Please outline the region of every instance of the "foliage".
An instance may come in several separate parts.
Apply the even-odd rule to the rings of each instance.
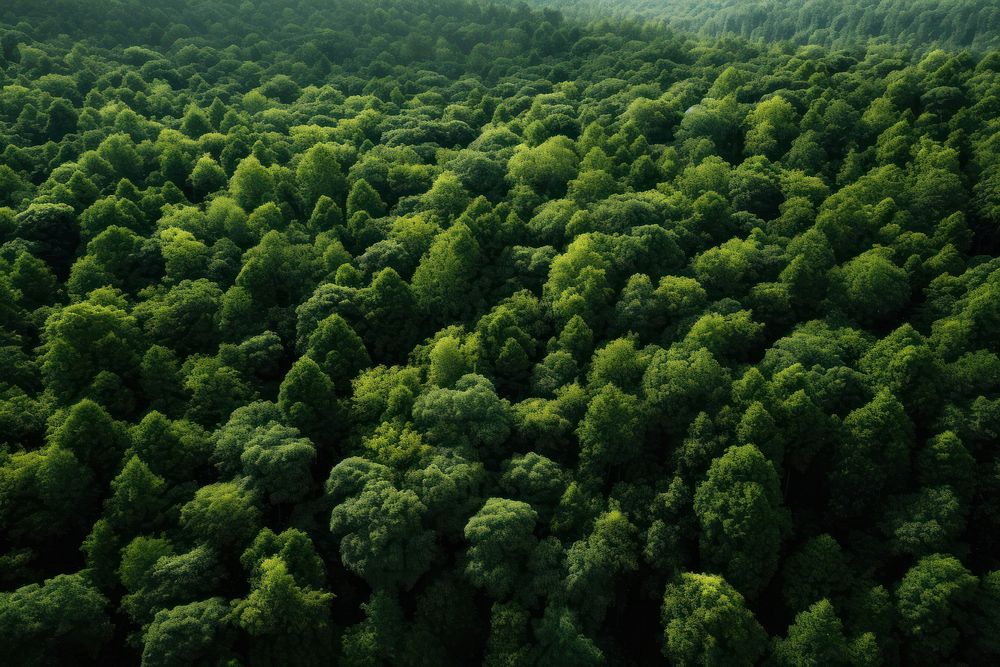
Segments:
[[[0,638],[10,664],[383,665],[742,665],[996,664],[1000,619],[1000,74],[996,2],[756,0],[537,1],[547,7],[462,0],[280,0],[6,1],[0,5]]]

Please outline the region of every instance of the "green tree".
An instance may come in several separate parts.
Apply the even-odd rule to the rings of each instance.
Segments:
[[[122,535],[133,535],[143,530],[153,529],[164,522],[168,499],[165,481],[151,472],[148,467],[136,456],[132,456],[111,483],[111,495],[105,503],[105,518]]]
[[[837,450],[830,473],[830,504],[840,513],[850,515],[861,513],[880,500],[883,493],[897,489],[909,467],[909,456],[912,427],[902,405],[887,389],[882,389],[868,404],[851,412],[843,421],[848,436]]]
[[[336,202],[342,202],[345,196],[347,184],[334,148],[325,144],[317,144],[303,154],[296,170],[296,178],[304,211],[312,211],[320,199],[325,196]]]
[[[190,105],[181,120],[181,129],[187,136],[193,139],[197,139],[212,131],[212,124],[208,116],[202,109],[194,105]]]
[[[921,559],[904,576],[896,592],[896,604],[899,617],[899,627],[908,639],[906,657],[915,664],[936,664],[954,657],[964,633],[969,631],[969,615],[976,596],[978,581],[954,556],[934,554]]]
[[[297,429],[273,423],[266,428],[258,429],[245,444],[240,458],[243,469],[253,487],[259,490],[270,505],[297,502],[307,495],[313,485],[310,468],[316,456],[316,451],[310,439],[300,437]]]
[[[142,665],[149,667],[165,667],[182,663],[198,664],[227,659],[230,653],[226,648],[225,636],[229,633],[228,621],[231,611],[224,598],[214,597],[206,600],[189,603],[158,611],[143,638]]]
[[[300,586],[280,557],[266,558],[260,565],[258,578],[249,596],[236,604],[233,613],[235,622],[255,638],[252,653],[256,659],[272,659],[293,664],[323,664],[322,657],[325,652],[329,658],[330,616],[329,604],[333,594]]]
[[[796,615],[794,623],[789,627],[787,638],[776,640],[774,648],[774,654],[777,664],[800,666],[840,665],[845,667],[855,663],[851,660],[850,649],[841,622],[829,600],[824,599],[815,603],[807,610]]]
[[[718,569],[739,590],[752,598],[766,585],[776,570],[782,538],[787,531],[789,520],[787,512],[781,505],[781,495],[777,475],[772,465],[754,445],[744,445],[728,449],[724,455],[712,462],[706,480],[697,487],[694,499],[694,510],[701,526],[699,542],[703,562]]]
[[[437,236],[417,267],[412,280],[413,292],[421,309],[432,319],[441,320],[453,318],[468,311],[476,296],[474,291],[478,281],[482,260],[479,244],[466,224],[457,223]]]
[[[578,159],[571,140],[564,136],[554,136],[534,148],[525,147],[514,155],[508,164],[508,176],[513,182],[525,184],[542,193],[557,197],[565,191],[566,184],[577,174]]]
[[[581,462],[591,470],[598,471],[611,467],[623,466],[634,461],[643,450],[643,423],[639,401],[634,396],[625,393],[612,384],[606,384],[588,404],[587,411],[577,430],[581,446]]]
[[[197,196],[203,198],[224,188],[228,183],[228,177],[223,169],[211,156],[205,155],[198,159],[189,177],[190,185]]]
[[[194,539],[225,549],[238,548],[246,545],[257,532],[260,520],[260,512],[256,505],[252,496],[233,482],[221,482],[199,488],[194,498],[182,507],[180,513],[180,526]]]
[[[105,409],[95,402],[85,399],[70,408],[57,428],[52,432],[49,440],[53,446],[73,453],[77,460],[101,478],[107,481],[119,464],[128,445],[127,433],[123,424],[114,420]]]
[[[350,219],[360,212],[366,213],[371,217],[380,217],[386,212],[386,206],[378,192],[364,179],[360,179],[352,185],[346,201],[346,215]]]
[[[278,406],[289,422],[315,441],[321,442],[329,439],[329,433],[339,427],[339,407],[334,394],[335,385],[311,357],[305,356],[296,361],[281,383],[278,395]]]
[[[622,580],[627,574],[638,570],[638,530],[620,510],[613,508],[599,515],[594,522],[593,530],[587,537],[572,544],[566,551],[566,564],[567,574],[565,583],[568,599],[578,608],[583,610],[582,619],[586,628],[599,628],[604,619],[607,608],[615,599]]]
[[[344,566],[364,579],[375,588],[410,589],[429,567],[433,557],[434,532],[423,528],[422,517],[426,508],[413,491],[398,489],[385,479],[374,479],[366,483],[354,494],[349,493],[338,477],[332,473],[327,489],[334,497],[350,495],[334,508],[331,515],[330,529],[340,540],[340,552]]]
[[[465,572],[472,583],[485,589],[492,598],[498,600],[508,599],[529,583],[526,579],[529,560],[538,543],[534,533],[538,514],[525,502],[490,497],[465,526],[465,538],[470,544]]]
[[[60,402],[71,404],[87,396],[100,402],[107,397],[101,395],[97,386],[102,373],[112,374],[121,379],[131,377],[138,366],[137,352],[139,348],[140,336],[135,318],[127,312],[125,304],[119,299],[92,299],[74,304],[53,313],[46,322],[44,334],[44,350],[41,360],[42,375],[47,387],[51,389]],[[125,396],[118,395],[119,405],[128,395],[127,387],[121,387]]]
[[[420,396],[413,405],[412,413],[415,424],[425,433],[432,442],[469,448],[483,456],[493,454],[510,434],[512,418],[510,406],[507,401],[498,397],[492,383],[483,376],[469,374],[462,377],[452,389],[436,388]]]
[[[664,633],[663,654],[677,665],[753,665],[765,651],[767,635],[747,608],[743,596],[718,575],[684,573],[667,586],[663,599],[662,618]]]
[[[533,664],[543,664],[555,667],[566,667],[577,666],[594,667],[604,664],[604,655],[594,642],[580,631],[579,626],[571,610],[563,606],[551,605],[546,608],[542,618],[534,622],[534,632],[536,640],[536,647],[533,653]]]
[[[860,255],[843,266],[840,271],[834,273],[833,281],[838,289],[837,298],[847,312],[863,324],[872,325],[891,319],[909,300],[910,290],[908,278],[904,270],[896,266],[879,251],[873,250]]]
[[[316,362],[323,371],[336,385],[345,383],[354,378],[358,372],[370,364],[370,359],[361,339],[344,319],[339,314],[333,314],[320,322],[308,339],[307,355]]]
[[[238,204],[246,211],[251,211],[270,200],[273,195],[275,186],[274,178],[270,171],[261,164],[257,157],[251,155],[240,162],[233,175],[229,185],[231,194]]]
[[[0,633],[5,639],[6,658],[18,664],[41,665],[68,661],[95,660],[112,633],[112,626],[106,614],[107,600],[83,574],[58,575],[40,584],[31,584],[9,592],[0,592]]]

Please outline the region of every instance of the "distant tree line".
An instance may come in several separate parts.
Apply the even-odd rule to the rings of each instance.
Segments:
[[[534,5],[559,9],[572,17],[598,21],[613,17],[620,19],[640,19],[676,29],[715,37],[733,35],[752,39],[843,47],[863,45],[870,40],[902,44],[921,51],[939,48],[985,51],[1000,48],[1000,5],[992,0],[714,0],[533,0]]]

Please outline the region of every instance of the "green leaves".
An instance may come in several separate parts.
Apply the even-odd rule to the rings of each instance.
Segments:
[[[214,597],[203,601],[193,602],[162,610],[157,613],[144,636],[142,655],[142,665],[150,667],[165,667],[181,663],[194,664],[205,663],[223,658],[228,654],[219,638],[225,632],[230,612],[229,606],[223,598]]]
[[[494,599],[505,600],[525,583],[524,576],[527,570],[527,562],[538,543],[533,534],[538,515],[527,503],[499,498],[490,498],[465,526],[465,538],[471,543],[466,574],[474,584],[483,587]]]
[[[532,148],[524,147],[512,157],[508,165],[508,177],[513,181],[526,184],[542,192],[554,197],[564,191],[567,182],[577,174],[578,159],[574,151],[573,143],[566,136],[555,136]]]
[[[267,201],[272,196],[275,185],[273,176],[260,162],[256,156],[252,155],[240,162],[230,182],[230,190],[233,197],[240,206],[246,211],[251,211]]]
[[[14,1],[0,15],[0,600],[2,658],[17,664],[386,665],[766,665],[991,664],[997,652],[1000,526],[1000,260],[996,259],[1000,196],[995,7],[983,0],[863,3],[546,0],[551,8],[350,0],[246,2],[95,3]]]
[[[105,642],[111,638],[112,626],[105,612],[107,600],[83,574],[60,575],[41,584],[32,584],[13,591],[0,593],[0,633],[5,639],[6,659],[24,665],[42,665],[61,660],[94,660]]]
[[[912,642],[908,644],[907,655],[917,663],[930,664],[953,652],[965,632],[969,632],[968,617],[977,586],[977,579],[954,557],[941,554],[934,554],[923,558],[905,574],[896,592],[897,609],[900,617],[900,628]]]
[[[721,577],[713,575],[685,573],[667,586],[663,599],[662,614],[664,633],[663,654],[674,663],[681,665],[753,665],[765,650],[766,634],[745,605],[744,598]]]
[[[843,633],[842,623],[830,602],[824,599],[817,602],[807,610],[798,614],[789,629],[787,638],[778,640],[775,645],[774,652],[778,665],[849,665],[854,663],[850,654],[848,643]],[[877,655],[866,655],[866,660],[877,659]]]
[[[781,541],[788,529],[789,519],[787,511],[782,507],[777,475],[771,464],[753,444],[728,449],[723,456],[713,461],[706,480],[697,487],[694,499],[694,510],[701,525],[700,548],[703,561],[721,572],[736,588],[749,597],[754,597],[767,583],[776,570]]]
[[[195,540],[224,549],[243,547],[257,531],[260,519],[260,513],[251,495],[234,483],[228,482],[221,482],[203,487],[196,492],[195,497],[181,508],[180,525]]]
[[[374,587],[406,590],[412,587],[429,566],[434,552],[434,533],[422,526],[422,518],[427,508],[412,490],[400,490],[384,479],[371,479],[359,491],[336,506],[331,514],[330,529],[340,540],[340,554],[345,567],[363,578]]]

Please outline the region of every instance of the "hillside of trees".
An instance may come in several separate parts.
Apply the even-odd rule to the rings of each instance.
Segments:
[[[1000,647],[1000,52],[921,50],[886,43],[841,49],[690,35],[632,21],[580,24],[554,11],[456,0],[115,0],[6,1],[0,8],[0,659],[9,665],[488,665],[492,667],[631,665],[995,665]]]
[[[941,48],[983,51],[1000,48],[1000,5],[994,0],[531,0],[538,6],[556,8],[570,16],[591,20],[632,18],[713,37],[736,35],[751,39],[844,47],[873,41],[904,44],[920,51]]]

